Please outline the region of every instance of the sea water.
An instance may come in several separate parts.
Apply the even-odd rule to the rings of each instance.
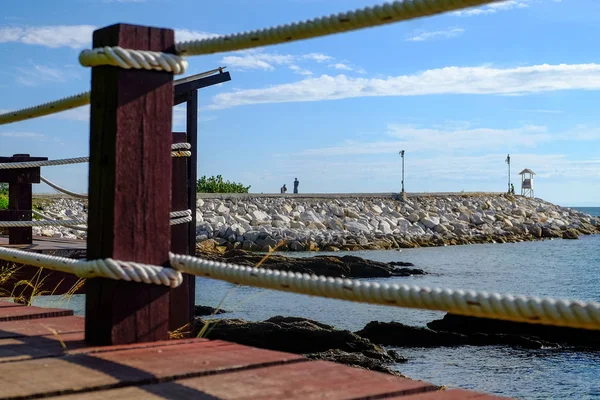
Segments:
[[[578,240],[548,240],[533,242],[489,244],[380,251],[366,251],[346,253],[378,261],[407,261],[426,271],[429,275],[390,278],[385,281],[412,285],[541,296],[600,302],[600,235],[583,236]],[[398,352],[410,360],[406,363],[395,365],[396,369],[408,377],[450,387],[457,387],[524,399],[600,399],[600,351],[578,351],[562,349],[544,349],[536,350],[496,346],[462,346],[451,348],[398,348]],[[361,304],[233,285],[223,282],[202,278],[197,278],[196,303],[216,307],[222,302],[222,308],[231,312],[220,316],[224,318],[240,318],[256,321],[279,315],[310,318],[343,329],[358,330],[371,321],[396,321],[411,325],[423,326],[428,322],[442,317],[445,313]],[[83,296],[75,296],[67,306],[82,314]],[[585,208],[580,211],[600,216],[600,208]],[[48,305],[49,298],[40,298],[35,304]],[[303,253],[290,253],[302,257],[315,255]]]

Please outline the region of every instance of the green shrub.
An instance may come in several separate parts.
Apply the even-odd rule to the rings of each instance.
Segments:
[[[8,195],[8,192],[9,188],[7,183],[0,183],[0,195]]]
[[[197,193],[248,193],[250,186],[245,186],[239,183],[232,182],[228,181],[223,181],[222,175],[217,175],[216,177],[212,176],[208,178],[206,176],[202,176],[197,182]]]
[[[8,197],[4,194],[0,194],[0,210],[6,210],[8,207]]]

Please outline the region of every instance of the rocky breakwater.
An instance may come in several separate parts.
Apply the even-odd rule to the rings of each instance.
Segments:
[[[388,197],[342,198],[296,198],[292,196],[272,197],[242,197],[197,199],[197,243],[212,239],[225,249],[239,248],[255,251],[269,251],[275,248],[292,251],[319,250],[335,251],[343,250],[383,249],[479,243],[512,242],[550,238],[577,239],[580,234],[600,233],[600,219],[572,209],[561,207],[539,199],[508,195],[456,195],[411,197],[405,203]]]
[[[240,248],[245,250],[266,251],[274,249],[294,251],[321,250],[333,251],[345,250],[384,249],[479,243],[512,242],[550,238],[577,239],[580,234],[600,233],[600,219],[575,210],[555,205],[540,199],[517,196],[485,194],[479,195],[457,194],[413,197],[404,202],[383,196],[357,197],[297,197],[293,195],[279,196],[217,196],[198,199],[196,213],[197,218],[196,239],[200,244],[213,238],[220,251]],[[87,202],[68,198],[35,199],[33,207],[55,219],[87,219]],[[33,227],[33,235],[85,239],[87,232],[67,227]]]

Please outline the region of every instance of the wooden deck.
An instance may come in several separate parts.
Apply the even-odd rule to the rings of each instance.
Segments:
[[[129,398],[144,399],[307,399],[319,398],[340,399],[469,399],[490,400],[498,397],[457,389],[438,391],[432,384],[322,361],[312,361],[298,355],[256,348],[218,340],[188,339],[105,347],[88,347],[84,341],[84,318],[74,316],[71,310],[30,307],[0,301],[0,399],[48,398],[69,400],[80,399],[108,400]]]
[[[0,235],[0,246],[36,252],[56,252],[60,253],[69,252],[85,252],[86,248],[86,240],[79,240],[58,238],[38,237],[33,237],[33,243],[29,245],[9,245],[8,235]]]

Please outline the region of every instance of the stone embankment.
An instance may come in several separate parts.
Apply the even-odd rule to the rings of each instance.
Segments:
[[[206,251],[215,248],[222,251],[238,248],[256,251],[269,251],[278,246],[278,250],[300,251],[311,250],[345,250],[384,249],[479,243],[512,242],[550,238],[577,239],[581,234],[600,233],[600,219],[572,209],[561,207],[539,199],[503,194],[444,194],[436,195],[411,196],[404,202],[385,195],[356,197],[346,195],[337,197],[331,196],[314,197],[287,195],[282,196],[238,195],[202,195],[197,202],[197,242]],[[39,206],[42,210],[66,219],[86,217],[85,202],[69,199],[52,199]],[[53,237],[85,238],[85,231],[76,231],[69,228],[42,227],[34,229],[34,234]]]

